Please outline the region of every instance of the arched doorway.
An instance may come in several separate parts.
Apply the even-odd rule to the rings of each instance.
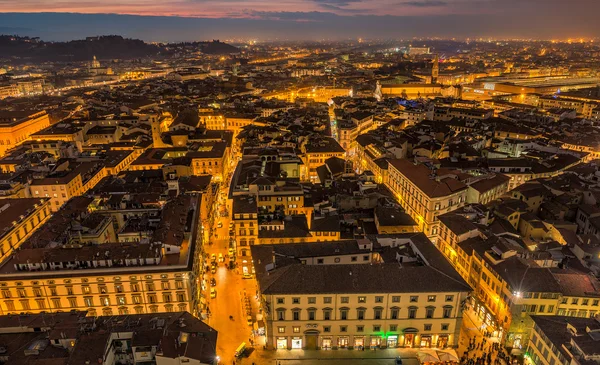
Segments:
[[[308,330],[304,332],[305,336],[305,349],[310,350],[316,350],[318,347],[318,341],[319,331],[315,330]]]

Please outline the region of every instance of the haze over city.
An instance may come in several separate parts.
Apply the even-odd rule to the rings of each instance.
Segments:
[[[598,36],[600,28],[595,16],[600,10],[600,2],[593,0],[324,0],[287,0],[279,1],[257,0],[172,0],[155,2],[146,0],[106,1],[79,0],[70,1],[33,0],[27,1],[1,0],[0,33],[31,35],[42,32],[41,37],[46,40],[69,40],[84,36],[115,34],[151,41],[183,41],[248,37],[273,40],[278,39],[314,40],[321,39],[338,39],[351,37],[380,38],[424,37],[433,36],[442,38],[469,37],[562,39]],[[563,21],[566,15],[572,20],[568,24]],[[134,16],[118,16],[124,14]]]

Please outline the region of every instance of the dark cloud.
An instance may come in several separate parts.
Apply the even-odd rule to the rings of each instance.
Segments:
[[[415,7],[427,8],[430,7],[441,7],[446,6],[449,4],[445,1],[439,0],[424,0],[420,1],[411,1],[403,2],[400,4]]]
[[[362,0],[313,0],[313,2],[314,2],[321,5],[328,5],[333,6],[344,7],[349,5],[353,3],[361,3],[364,1]]]

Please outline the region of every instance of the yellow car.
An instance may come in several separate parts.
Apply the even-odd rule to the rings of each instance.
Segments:
[[[215,288],[211,288],[210,293],[210,297],[212,298],[216,298],[217,292]]]

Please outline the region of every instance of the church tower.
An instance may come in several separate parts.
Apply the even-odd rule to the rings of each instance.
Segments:
[[[431,75],[432,79],[431,83],[435,85],[438,81],[439,71],[439,59],[437,53],[434,58]]]
[[[99,68],[100,66],[100,64],[95,55],[93,56],[93,60],[91,61],[90,68]]]

